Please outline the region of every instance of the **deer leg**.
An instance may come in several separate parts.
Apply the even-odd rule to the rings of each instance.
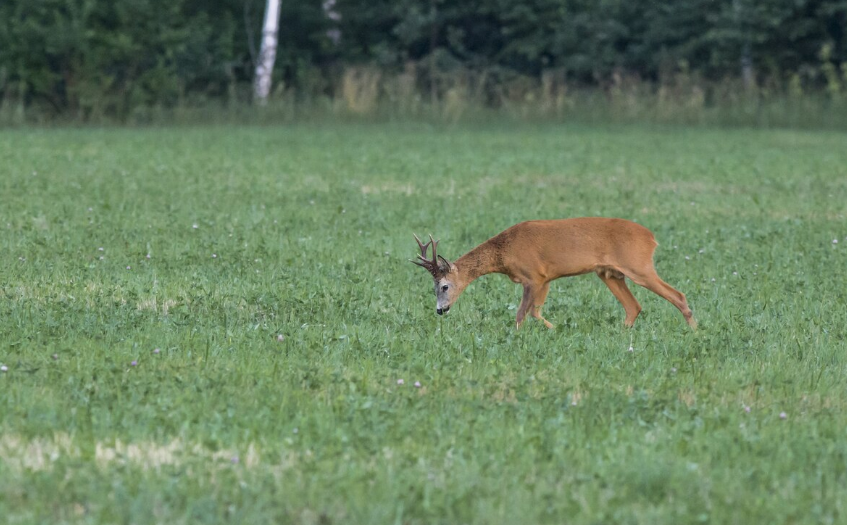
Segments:
[[[640,274],[628,275],[635,283],[653,292],[669,301],[681,312],[689,326],[695,329],[697,328],[697,324],[690,309],[684,294],[675,289],[661,279],[655,271],[651,269],[651,271]]]
[[[533,300],[533,289],[531,284],[523,284],[523,297],[517,312],[516,321],[516,329],[519,329],[524,320],[529,307]]]
[[[549,282],[546,282],[538,288],[534,296],[530,313],[531,316],[542,321],[548,329],[552,329],[556,327],[540,315],[541,309],[546,299],[549,289]]]
[[[602,273],[597,274],[607,286],[624,308],[626,313],[625,324],[628,327],[632,327],[637,317],[642,309],[640,305],[627,286],[623,277],[618,278]]]

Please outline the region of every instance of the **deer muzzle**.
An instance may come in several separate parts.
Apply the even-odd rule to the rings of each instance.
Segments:
[[[448,312],[450,308],[448,305],[447,307],[441,308],[437,308],[436,311],[438,315],[442,315]]]

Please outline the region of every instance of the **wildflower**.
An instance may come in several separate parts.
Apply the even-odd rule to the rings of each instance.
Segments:
[[[159,348],[155,348],[153,351],[153,354],[158,354],[160,353],[160,349]]]
[[[200,226],[196,223],[193,223],[192,226],[193,229],[198,229],[199,227]]]
[[[211,258],[217,258],[217,256],[214,252],[211,256],[213,257]]]
[[[278,342],[283,342],[284,340],[285,339],[283,334],[278,334],[277,339]]]
[[[151,254],[149,253],[146,254],[146,259],[151,259]]]
[[[136,365],[137,367],[137,362],[138,361],[134,360],[131,362],[131,366],[135,367]]]
[[[127,270],[131,270],[131,266],[128,265],[126,268]]]
[[[690,257],[686,255],[685,258],[685,260],[690,260]]]
[[[397,385],[402,385],[400,386],[404,385],[404,380],[402,379],[398,379],[397,381]]]
[[[417,388],[421,388],[421,383],[418,381],[417,380],[414,384],[415,387]]]
[[[56,353],[55,352],[52,356],[53,361],[54,360],[58,360],[59,359],[59,355]]]
[[[634,347],[632,346],[631,345],[628,349],[628,352],[632,352],[634,351]]]
[[[838,243],[838,239],[833,239],[832,242],[832,244],[836,244]]]
[[[99,251],[103,252],[104,250],[104,248],[103,247],[99,247],[98,250]]]
[[[236,455],[231,458],[231,463],[234,464],[238,464],[239,462],[239,457]]]
[[[737,276],[739,274],[737,273],[739,272],[735,271],[734,270],[733,275]]]
[[[750,413],[751,411],[751,407],[746,405],[743,405],[743,408],[746,413]]]
[[[5,365],[0,365],[0,372],[4,372],[4,373],[8,371],[8,367]]]
[[[780,419],[784,419],[783,420],[787,418],[787,414],[785,412],[781,412],[779,415]]]

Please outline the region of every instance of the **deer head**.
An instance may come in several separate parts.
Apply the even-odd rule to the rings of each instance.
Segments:
[[[416,241],[421,252],[417,260],[409,260],[415,264],[424,268],[431,274],[434,280],[437,303],[436,312],[440,315],[449,311],[451,305],[462,291],[457,288],[455,278],[457,273],[456,266],[436,253],[438,241],[429,236],[429,242],[423,244],[418,237],[414,235]],[[429,246],[432,246],[432,259],[426,258]]]

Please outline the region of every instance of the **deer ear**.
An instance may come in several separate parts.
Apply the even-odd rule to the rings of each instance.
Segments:
[[[443,257],[438,254],[439,265],[439,269],[441,272],[446,274],[454,268],[454,265]]]

